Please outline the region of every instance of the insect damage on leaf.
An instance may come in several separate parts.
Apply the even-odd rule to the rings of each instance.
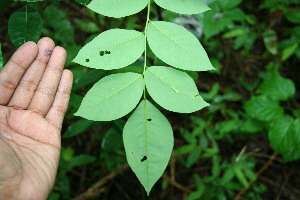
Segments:
[[[141,162],[143,162],[147,160],[147,156],[144,156],[141,160]]]
[[[111,54],[111,51],[106,51],[108,50],[104,51],[100,51],[100,56],[104,56],[106,54]]]

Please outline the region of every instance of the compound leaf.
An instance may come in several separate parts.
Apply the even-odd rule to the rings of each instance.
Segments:
[[[152,98],[161,106],[166,109],[170,111],[182,113],[189,113],[197,111],[209,105],[209,104],[205,102],[199,94],[199,92],[192,78],[186,73],[175,69],[170,67],[154,66],[147,69],[145,75],[145,79],[147,90]]]
[[[39,38],[41,34],[43,26],[43,22],[39,12],[38,12],[29,6],[26,6],[22,8],[13,13],[10,17],[8,24],[8,32],[10,39],[15,47],[19,47],[24,43],[28,41],[32,41],[36,42]]]
[[[144,187],[148,194],[153,186],[161,176],[167,166],[168,162],[170,158],[174,143],[172,128],[168,121],[158,109],[153,106],[150,102],[145,99],[140,104],[126,123],[123,132],[123,138],[127,159],[130,166]]]
[[[289,116],[285,115],[278,119],[273,122],[269,131],[269,138],[271,145],[274,149],[277,152],[282,154],[286,161],[292,161],[296,160],[300,158],[300,134],[299,136],[300,130],[300,119],[294,120]]]
[[[76,57],[73,61],[79,64],[92,68],[108,70],[113,69],[117,69],[125,67],[133,63],[143,54],[144,50],[144,37],[143,33],[137,31],[131,30],[117,29],[113,29],[104,32],[99,35],[81,49]]]
[[[201,0],[155,0],[155,3],[159,5],[161,7],[168,10],[182,14],[189,14],[189,15],[193,14],[197,14],[202,13],[211,9]]]
[[[138,103],[142,95],[144,87],[144,82],[141,74],[133,73],[129,72],[127,73],[123,73],[110,75],[105,77],[95,84],[92,88],[87,94],[84,98],[80,107],[77,113],[75,113],[76,116],[80,116],[90,120],[97,121],[109,121],[117,119],[124,116],[134,109]]]
[[[87,7],[95,12],[96,12],[105,16],[117,18],[119,18],[127,16],[132,15],[139,12],[147,6],[148,0],[93,0]]]
[[[196,37],[191,33],[184,28],[178,25],[169,22],[159,21],[154,22],[150,22],[147,33],[147,37],[149,45],[151,49],[156,55],[160,59],[166,63],[177,68],[185,70],[198,71],[205,71],[214,69],[210,61],[206,52]]]

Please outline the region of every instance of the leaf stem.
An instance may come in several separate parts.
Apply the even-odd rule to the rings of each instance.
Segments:
[[[145,41],[144,49],[145,47],[144,56],[144,68],[143,75],[144,77],[147,66],[147,32],[148,26],[150,19],[151,4],[151,0],[148,0],[148,5],[147,18],[145,26],[145,28],[144,32],[145,38],[144,43]],[[144,99],[146,99],[146,85],[145,83],[144,90]]]

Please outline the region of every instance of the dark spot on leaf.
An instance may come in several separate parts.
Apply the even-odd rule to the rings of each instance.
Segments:
[[[111,54],[111,51],[105,51],[105,54]]]
[[[149,122],[153,120],[150,118],[148,118],[147,121],[149,121]]]
[[[47,49],[45,51],[45,56],[51,56],[53,52],[53,50]]]
[[[196,95],[194,96],[196,97],[201,96],[198,94]]]
[[[87,59],[84,61],[88,62],[91,60]]]
[[[147,156],[144,156],[141,160],[141,162],[143,162],[147,160]]]
[[[100,51],[100,56],[104,56],[105,52],[104,51]]]

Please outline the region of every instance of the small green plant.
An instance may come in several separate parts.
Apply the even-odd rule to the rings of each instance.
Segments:
[[[292,114],[293,110],[289,107],[285,108],[279,104],[282,101],[286,101],[295,96],[296,88],[294,83],[292,80],[282,77],[279,72],[280,64],[271,62],[267,66],[267,72],[262,74],[263,78],[263,82],[259,86],[257,92],[259,95],[253,97],[244,104],[244,108],[251,118],[258,120],[265,126],[260,129],[266,128],[268,133],[269,140],[272,147],[275,151],[283,155],[285,161],[292,161],[300,159],[300,139],[299,135],[300,129],[300,120],[295,116],[291,116],[284,111],[289,110]]]
[[[202,98],[192,78],[187,73],[180,70],[200,71],[214,70],[204,49],[195,36],[181,26],[166,21],[152,21],[150,17],[152,4],[150,0],[129,0],[117,1],[105,0],[99,1],[93,0],[87,7],[96,12],[109,17],[119,18],[132,15],[147,7],[147,17],[144,32],[122,29],[113,29],[103,32],[80,50],[74,62],[87,67],[106,70],[120,69],[130,65],[140,58],[144,52],[144,66],[141,73],[128,72],[109,75],[97,82],[84,98],[78,111],[75,115],[96,121],[111,121],[125,116],[138,106],[126,123],[123,132],[123,138],[127,159],[129,164],[144,187],[148,194],[155,183],[160,177],[167,166],[174,144],[173,133],[171,125],[161,112],[148,100],[147,91],[156,103],[167,110],[180,113],[189,113],[197,111],[209,105]],[[154,0],[161,7],[182,14],[195,14],[204,12],[210,9],[202,1],[194,0],[187,1],[171,0]],[[147,43],[155,55],[161,60],[172,67],[162,66],[149,66],[147,59],[148,54]]]

